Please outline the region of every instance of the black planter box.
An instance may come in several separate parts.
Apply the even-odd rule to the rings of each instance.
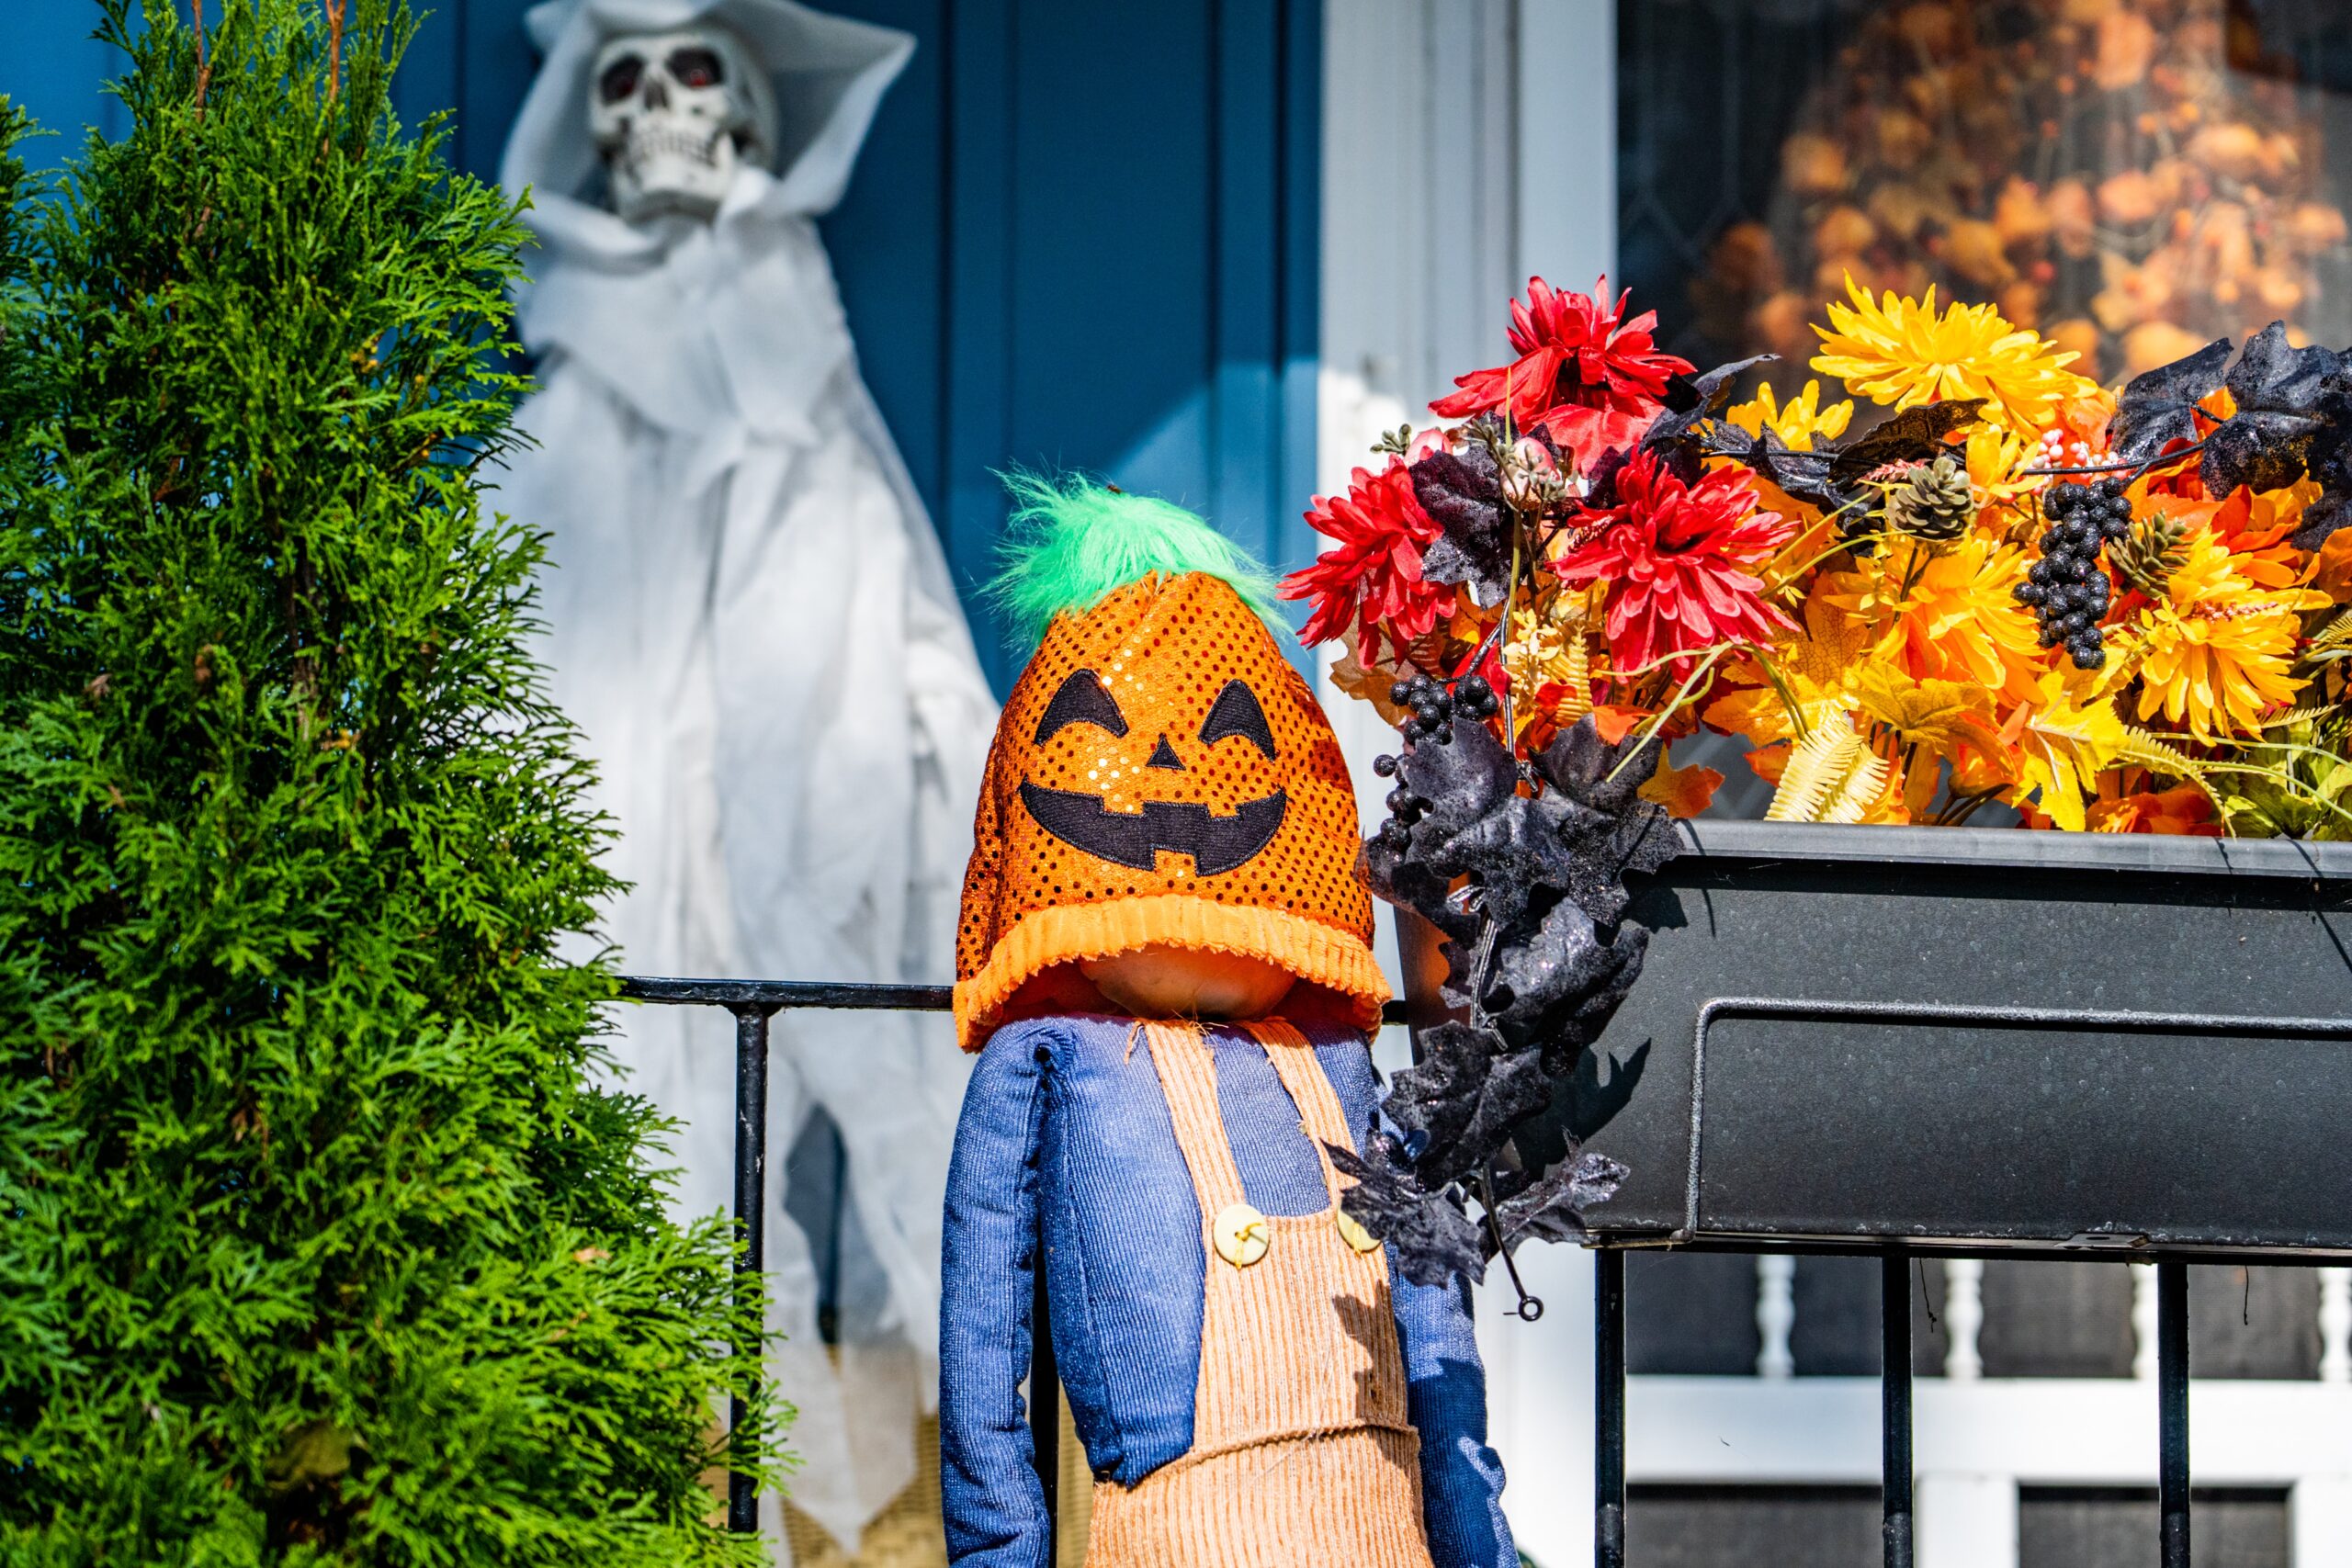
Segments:
[[[1605,1075],[1555,1109],[1633,1172],[1620,1193],[1590,1215],[1602,1239],[1618,1243],[1867,1245],[1887,1238],[2041,1250],[2144,1247],[2246,1254],[2288,1250],[2352,1255],[2352,846],[2015,831],[1700,823],[1686,825],[1690,850],[1639,892],[1633,915],[1657,931],[1643,976],[1599,1045]]]

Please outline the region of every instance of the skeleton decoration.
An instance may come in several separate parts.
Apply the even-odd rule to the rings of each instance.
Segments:
[[[937,541],[865,385],[815,219],[838,201],[876,107],[912,47],[907,36],[776,0],[549,0],[527,17],[547,61],[523,107],[501,172],[541,243],[518,305],[541,385],[521,417],[538,447],[513,460],[502,509],[551,536],[541,602],[554,693],[598,762],[594,801],[618,827],[610,864],[633,888],[611,908],[605,931],[631,973],[904,982],[947,980],[970,817],[996,716]],[[915,1479],[918,1423],[935,1401],[941,1195],[967,1068],[945,1018],[800,1012],[775,1020],[766,1204],[774,1373],[797,1411],[792,1504],[846,1548]],[[628,1085],[676,1121],[679,1209],[707,1216],[729,1203],[733,1112],[729,1020],[694,1009],[618,1010],[612,1044]],[[794,1154],[823,1147],[827,1125],[838,1129],[843,1175],[838,1204],[785,1186],[789,1170],[835,1167]],[[797,1216],[818,1212],[826,1278]],[[784,1540],[772,1493],[765,1528]]]
[[[741,40],[723,27],[705,26],[616,38],[605,45],[596,57],[590,129],[609,172],[614,206],[623,220],[633,224],[670,210],[705,220],[715,216],[741,165],[767,168],[775,156],[776,116],[773,85],[753,64]]]

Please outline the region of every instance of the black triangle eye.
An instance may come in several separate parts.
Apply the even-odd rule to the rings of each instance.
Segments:
[[[1125,737],[1129,728],[1114,699],[1093,671],[1081,669],[1069,675],[1052,696],[1036,729],[1035,744],[1042,744],[1059,729],[1077,723],[1091,723],[1118,737]]]
[[[1268,720],[1258,699],[1247,683],[1238,679],[1228,681],[1217,695],[1203,725],[1199,739],[1206,746],[1228,736],[1242,736],[1255,743],[1269,761],[1276,757],[1276,749]]]

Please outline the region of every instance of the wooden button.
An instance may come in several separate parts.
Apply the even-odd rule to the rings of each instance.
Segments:
[[[1261,1259],[1270,1247],[1271,1232],[1265,1214],[1248,1202],[1238,1202],[1226,1207],[1216,1215],[1210,1230],[1219,1258],[1238,1268],[1246,1268]]]
[[[1370,1253],[1381,1247],[1384,1244],[1342,1208],[1335,1204],[1333,1211],[1335,1224],[1340,1234],[1351,1249],[1359,1254]]]

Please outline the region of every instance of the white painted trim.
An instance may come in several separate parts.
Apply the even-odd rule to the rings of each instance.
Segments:
[[[2018,1535],[2018,1490],[2014,1481],[2005,1476],[1939,1474],[1918,1477],[1915,1489],[1915,1557],[1917,1568],[2017,1568],[2019,1549]]]
[[[1984,1317],[1982,1289],[1984,1265],[1981,1259],[1961,1258],[1945,1261],[1947,1346],[1945,1371],[1947,1378],[1955,1382],[1973,1382],[1981,1379],[1984,1371],[1979,1343]]]
[[[1646,1376],[1629,1379],[1627,1466],[1633,1483],[1876,1484],[1880,1461],[1880,1389],[1876,1378],[1802,1378],[1776,1382],[1739,1378]],[[2157,1413],[2154,1387],[2131,1379],[2009,1379],[1964,1383],[1927,1378],[1915,1382],[1914,1447],[1917,1473],[1992,1476],[2024,1484],[2154,1485],[2157,1472]],[[2290,1485],[2308,1476],[2352,1475],[2352,1389],[2313,1382],[2199,1380],[2191,1396],[2191,1448],[2197,1482],[2215,1485]]]
[[[1793,1292],[1795,1258],[1787,1254],[1758,1254],[1755,1259],[1757,1293],[1754,1314],[1759,1347],[1755,1368],[1758,1378],[1771,1381],[1792,1379],[1796,1371],[1791,1341],[1796,1317]]]
[[[1520,0],[1518,20],[1518,220],[1516,283],[1539,275],[1562,287],[1588,289],[1600,275],[1614,272],[1617,243],[1616,0]]]

